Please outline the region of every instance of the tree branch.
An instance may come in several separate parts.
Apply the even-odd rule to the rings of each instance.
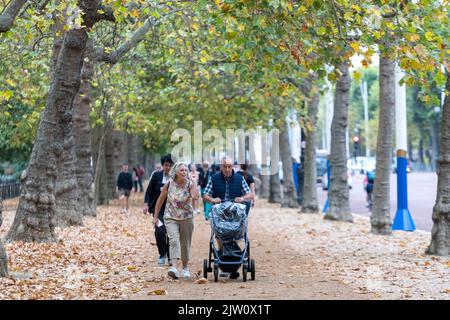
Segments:
[[[114,22],[116,21],[112,10],[111,7],[105,7],[104,5],[100,4],[94,18],[96,22],[103,20]],[[101,13],[97,12],[99,11],[103,12]]]
[[[118,62],[118,60],[122,57],[132,49],[140,42],[145,38],[145,36],[150,29],[156,25],[158,21],[155,18],[151,17],[146,20],[143,26],[136,31],[132,34],[131,38],[128,39],[121,45],[115,50],[107,54],[103,48],[96,48],[96,60],[99,62],[105,62],[110,64],[114,64]]]
[[[19,13],[21,8],[23,7],[28,0],[11,0],[4,11],[0,16],[0,33],[2,33],[6,32],[11,29],[14,23],[15,19]]]

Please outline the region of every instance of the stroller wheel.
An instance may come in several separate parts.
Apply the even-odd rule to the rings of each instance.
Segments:
[[[255,275],[256,271],[255,268],[255,264],[256,264],[254,259],[251,259],[251,270],[250,268],[251,274],[251,280],[255,280]]]
[[[214,281],[217,282],[218,282],[219,276],[219,270],[218,266],[215,265],[214,268]]]
[[[242,267],[242,271],[243,275],[242,273],[243,282],[246,282],[247,280],[247,268],[245,264],[244,263]]]
[[[208,269],[208,260],[206,259],[204,259],[203,264],[203,275],[205,279],[207,279]]]

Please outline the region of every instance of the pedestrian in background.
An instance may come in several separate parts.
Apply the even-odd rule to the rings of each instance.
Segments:
[[[251,200],[245,201],[247,216],[249,213],[250,208],[254,206],[255,190],[255,180],[253,176],[249,173],[247,164],[241,164],[240,167],[241,170],[236,173],[239,174],[243,176],[252,193],[253,197]]]
[[[122,172],[118,175],[117,182],[117,190],[121,204],[121,213],[128,213],[129,205],[129,198],[131,191],[133,187],[133,179],[132,174],[128,172],[129,166],[128,168],[128,164],[124,163],[122,167]]]
[[[138,171],[136,167],[133,167],[133,180],[134,190],[137,194],[138,182],[139,178],[138,175]]]
[[[199,175],[199,182],[201,193],[202,199],[204,195],[206,187],[211,176],[211,171],[209,167],[209,163],[204,161],[202,170]],[[212,205],[208,202],[204,200],[201,201],[203,201],[204,215],[206,220],[209,220],[209,211]]]
[[[159,221],[155,226],[155,231],[154,233],[159,254],[158,263],[159,267],[165,265],[165,259],[170,257],[169,250],[169,243],[166,228],[164,224],[164,220],[165,202],[162,203],[159,211],[159,215],[154,214],[157,201],[161,193],[162,187],[170,180],[169,175],[173,162],[170,154],[161,157],[161,169],[153,172],[145,194],[144,206],[143,211],[145,215],[148,212],[159,219]]]

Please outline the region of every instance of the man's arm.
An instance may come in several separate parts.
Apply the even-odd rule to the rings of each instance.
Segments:
[[[243,200],[244,201],[253,200],[253,194],[251,190],[245,180],[246,179],[242,179],[242,192],[244,193]]]
[[[146,213],[149,208],[148,208],[150,203],[152,203],[154,195],[154,187],[156,183],[156,178],[154,172],[153,172],[149,183],[145,194],[144,202],[144,206],[143,211]]]
[[[206,201],[213,204],[216,204],[221,202],[221,199],[219,198],[212,198],[212,190],[213,186],[212,183],[212,179],[210,179],[205,189],[205,192],[203,198]]]

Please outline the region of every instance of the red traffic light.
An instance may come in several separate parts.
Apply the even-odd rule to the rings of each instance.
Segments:
[[[357,143],[357,141],[358,143],[360,139],[359,136],[353,136],[352,138],[353,142]]]

